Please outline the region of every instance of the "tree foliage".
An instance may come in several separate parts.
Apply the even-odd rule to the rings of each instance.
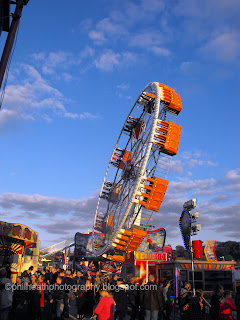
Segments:
[[[236,261],[240,261],[240,242],[232,241],[229,241],[225,242],[217,242],[215,250],[216,255],[219,261],[221,257],[224,257],[225,262],[226,261],[230,261],[234,260]]]
[[[220,261],[224,259],[226,261],[231,261],[233,260],[237,262],[240,262],[240,242],[232,241],[228,241],[224,242],[217,242],[215,250],[216,255],[218,260]],[[191,259],[190,254],[188,251],[186,251],[184,247],[180,245],[178,245],[177,247],[176,245],[176,250],[173,250],[173,255],[178,259],[184,259],[188,260]],[[203,259],[200,260],[206,260],[205,255],[203,255]],[[204,245],[203,247],[203,253],[204,251]]]
[[[179,259],[183,258],[186,260],[189,260],[190,258],[190,253],[186,250],[185,249],[183,246],[178,245],[177,247],[176,245],[176,250],[173,250],[173,254],[177,260],[177,258],[181,258]]]

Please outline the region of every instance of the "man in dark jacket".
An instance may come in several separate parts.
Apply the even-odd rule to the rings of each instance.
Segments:
[[[160,289],[155,282],[155,276],[150,274],[149,278],[149,282],[144,286],[144,290],[141,290],[140,294],[141,298],[141,302],[144,306],[145,310],[145,315],[144,320],[157,320],[158,318],[158,314],[163,311],[163,306],[162,295]]]
[[[116,305],[116,310],[114,315],[114,319],[116,320],[119,315],[119,320],[123,320],[126,314],[127,310],[127,306],[128,300],[127,296],[128,290],[128,285],[124,284],[122,278],[118,278],[117,281],[117,285],[115,288],[114,294],[114,298]]]
[[[128,308],[130,312],[131,316],[131,320],[133,320],[138,316],[138,312],[139,308],[137,304],[137,292],[138,294],[136,280],[134,277],[130,279],[130,284],[128,294]]]
[[[74,282],[72,278],[71,277],[71,271],[67,269],[65,278],[64,278],[62,283],[65,287],[64,289],[65,291],[63,299],[64,307],[63,312],[63,316],[67,318],[69,317],[69,297],[70,287],[74,285]]]
[[[58,320],[61,318],[62,313],[61,308],[61,304],[63,301],[64,294],[64,290],[61,287],[61,283],[62,285],[63,278],[59,276],[58,278],[57,276],[55,287],[51,294],[52,294],[52,298],[50,302],[53,303],[53,314],[55,319]]]
[[[30,268],[29,266],[29,269],[24,271],[21,276],[22,279],[27,279],[29,283],[31,279],[31,274],[33,269],[32,265]]]

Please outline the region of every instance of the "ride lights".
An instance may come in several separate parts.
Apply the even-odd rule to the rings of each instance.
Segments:
[[[201,225],[199,224],[195,224],[197,225],[193,225],[191,228],[193,235],[196,235],[198,231],[202,230],[201,229]]]
[[[195,198],[192,199],[187,201],[183,204],[183,209],[189,211],[195,208],[197,203],[197,199]]]
[[[195,222],[199,217],[199,212],[195,212],[191,214],[192,220],[192,222]]]
[[[191,229],[191,225],[192,221],[191,216],[189,212],[185,210],[183,210],[179,220],[179,225],[183,240],[185,249],[188,250],[190,249],[190,241]]]
[[[197,232],[201,230],[201,226],[202,225],[198,224],[193,225],[199,217],[199,212],[195,212],[191,214],[190,211],[195,208],[197,203],[197,199],[193,197],[193,199],[186,201],[183,205],[183,209],[179,222],[180,229],[182,236],[184,244],[186,250],[190,250],[192,245],[191,242],[191,236],[197,234]]]

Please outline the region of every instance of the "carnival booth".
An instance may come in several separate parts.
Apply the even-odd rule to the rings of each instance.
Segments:
[[[172,248],[164,246],[165,242],[166,232],[164,228],[160,228],[160,229],[149,231],[148,230],[146,236],[140,245],[135,252],[128,252],[126,255],[126,259],[123,265],[122,275],[126,279],[133,277],[143,278],[147,281],[149,274],[156,274],[156,265],[163,261],[165,262],[172,257],[171,256]]]
[[[130,252],[126,255],[126,259],[123,265],[122,274],[125,279],[133,277],[142,278],[147,281],[150,274],[155,275],[158,284],[164,280],[171,281],[171,287],[177,297],[180,291],[181,286],[188,282],[192,285],[192,265],[190,260],[175,260],[172,254],[172,248],[169,246],[165,246],[165,238],[166,234],[165,229],[162,228],[157,230],[149,231],[148,230],[147,235],[138,249],[134,252]],[[235,288],[234,269],[236,262],[220,261],[204,261],[203,257],[202,259],[195,258],[193,263],[194,269],[194,281],[196,289],[201,289],[205,291],[213,291],[215,286],[219,284],[223,285],[225,289],[233,290]],[[210,256],[205,253],[208,260]]]
[[[13,280],[23,271],[24,259],[26,264],[25,268],[29,267],[30,265],[37,266],[39,253],[39,247],[40,243],[38,240],[38,233],[33,230],[27,226],[21,224],[15,223],[9,223],[0,221],[0,266],[9,265],[11,269]]]

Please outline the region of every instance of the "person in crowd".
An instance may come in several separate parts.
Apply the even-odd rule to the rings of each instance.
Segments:
[[[136,299],[136,309],[138,310],[139,314],[138,316],[139,320],[143,320],[144,318],[144,313],[145,313],[143,304],[141,302],[141,294],[142,286],[144,286],[144,279],[142,278],[140,278],[138,282],[138,287]]]
[[[29,285],[30,285],[34,284],[36,280],[38,277],[37,278],[35,274],[31,274],[30,278],[30,282]]]
[[[235,300],[236,307],[237,313],[237,320],[240,320],[240,286],[237,286],[237,290]]]
[[[45,295],[45,290],[46,284],[44,280],[45,280],[45,277],[43,275],[39,275],[38,279],[40,287],[40,295],[41,293],[40,300],[40,305],[41,315],[41,319],[45,319],[47,317],[44,314],[44,307],[46,310],[47,305],[47,301]]]
[[[189,319],[200,320],[204,319],[203,318],[204,310],[204,305],[202,297],[203,297],[203,291],[201,290],[197,290],[196,293],[196,295],[191,297],[191,299],[188,304],[189,315]]]
[[[32,266],[30,267],[29,268],[29,269],[24,271],[21,276],[22,280],[24,278],[28,279],[28,284],[31,280],[31,276],[33,268]]]
[[[214,290],[214,293],[211,298],[210,303],[211,306],[210,310],[210,314],[211,320],[219,320],[219,315],[220,299],[223,298],[224,292],[224,287],[221,285],[217,285]]]
[[[76,277],[74,279],[74,284],[77,286],[85,285],[86,281],[86,279],[80,271],[77,271]]]
[[[94,279],[95,296],[95,298],[96,303],[98,303],[100,299],[100,294],[99,290],[101,283],[102,279],[101,281],[101,276],[99,270],[98,272],[97,270],[96,275]]]
[[[24,287],[24,284],[20,276],[19,275],[16,279],[15,288],[13,295],[12,311],[13,319],[15,320],[19,320],[26,319],[26,315],[28,314],[28,308],[29,294],[28,287]]]
[[[11,287],[13,284],[11,279],[7,277],[7,271],[5,267],[2,267],[0,270],[0,320],[7,320],[9,319],[12,307],[13,297],[13,292],[11,289]],[[10,290],[8,289],[9,287],[10,289]]]
[[[116,286],[117,284],[118,277],[117,274],[114,274],[111,281],[110,282],[111,287],[112,286]]]
[[[63,300],[64,304],[63,316],[67,318],[69,317],[69,294],[70,290],[68,289],[69,287],[74,285],[73,280],[71,277],[71,272],[72,271],[68,270],[66,271],[66,275],[64,279],[62,284],[66,286],[66,287]]]
[[[85,285],[79,286],[77,287],[76,298],[76,302],[78,318],[81,319],[83,316],[83,304],[84,300],[83,296],[85,292],[86,286],[85,287],[86,283],[86,279],[84,278],[85,283],[83,284]]]
[[[219,319],[222,320],[233,320],[232,311],[235,310],[236,310],[236,306],[232,299],[232,295],[231,291],[225,291],[224,293],[224,297],[220,299],[219,315]]]
[[[170,295],[170,291],[169,290],[170,286],[170,282],[168,280],[168,283],[165,279],[162,284],[163,284],[162,289],[163,300],[164,310],[163,315],[164,313],[164,319],[169,320],[173,307]]]
[[[79,318],[86,317],[91,317],[93,313],[93,309],[95,302],[93,286],[90,280],[88,279],[86,280],[85,289],[81,291],[81,293],[78,297],[77,302],[78,312]]]
[[[160,289],[155,282],[155,276],[150,274],[148,283],[144,285],[144,290],[141,290],[141,302],[144,306],[145,310],[145,313],[144,320],[157,320],[159,315],[163,310],[163,304],[162,295]]]
[[[64,269],[60,269],[58,273],[58,275],[64,278],[65,277],[65,273]]]
[[[53,315],[55,320],[60,320],[62,315],[61,304],[63,303],[64,291],[61,287],[62,281],[63,283],[63,278],[60,276],[58,276],[56,280],[56,286],[52,292],[52,298],[50,301],[53,305],[52,311],[53,309]]]
[[[51,282],[50,282],[52,285],[56,283],[56,280],[58,276],[58,272],[57,272],[56,268],[52,268],[52,273]]]
[[[101,272],[97,271],[94,279],[94,284],[96,287],[100,286],[101,282],[100,273]]]
[[[117,280],[117,284],[114,293],[114,298],[116,305],[116,310],[114,315],[114,319],[116,320],[119,316],[119,320],[123,320],[126,314],[127,310],[127,297],[128,285],[124,284],[123,278],[119,277]]]
[[[178,305],[180,310],[181,318],[183,320],[192,320],[190,319],[189,310],[189,302],[190,302],[192,297],[191,288],[191,284],[187,283],[186,283],[181,295],[178,299]]]
[[[94,314],[97,314],[98,316],[98,320],[114,320],[114,312],[115,302],[112,296],[112,293],[103,288],[101,289],[100,290],[100,295],[101,297],[99,302],[96,308],[93,310]]]
[[[136,277],[135,279],[134,277],[130,279],[128,295],[128,308],[130,311],[131,320],[133,320],[138,316],[137,299],[137,290]]]
[[[46,271],[45,275],[44,279],[45,278],[44,282],[49,285],[50,283],[51,285],[53,275],[52,270],[52,268],[48,267],[47,269],[46,267],[45,273]]]
[[[36,281],[32,284],[31,289],[30,291],[29,289],[29,312],[30,320],[40,320],[41,318],[41,311],[40,304],[41,294],[40,283],[38,279],[36,279]]]
[[[91,317],[93,313],[94,304],[95,304],[94,288],[92,283],[90,279],[87,279],[86,282],[86,290],[83,295],[83,302],[84,300],[83,309],[83,313],[85,317]]]
[[[8,260],[5,265],[7,275],[7,279],[8,277],[10,280],[11,276],[11,272],[10,263]]]

